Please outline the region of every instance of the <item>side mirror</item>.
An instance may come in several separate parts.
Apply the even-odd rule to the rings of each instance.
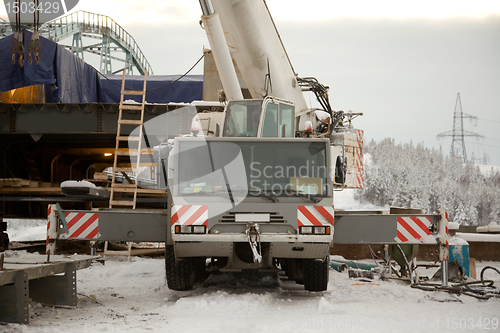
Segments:
[[[346,157],[342,156],[337,156],[335,170],[335,183],[338,184],[344,184],[346,179],[346,169],[347,161]]]

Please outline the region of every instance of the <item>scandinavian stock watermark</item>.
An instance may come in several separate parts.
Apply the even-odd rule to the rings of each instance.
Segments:
[[[4,0],[5,8],[10,22],[13,26],[17,22],[21,24],[43,24],[66,14],[74,8],[78,4],[79,0]]]
[[[333,171],[328,169],[326,165],[315,165],[314,161],[307,160],[305,163],[299,166],[291,165],[277,165],[265,164],[261,162],[253,162],[250,164],[249,177],[249,189],[254,189],[258,192],[267,190],[273,193],[280,193],[291,196],[298,192],[305,194],[323,194],[323,188],[328,172]],[[286,182],[279,182],[280,179]]]
[[[380,318],[368,319],[359,318],[343,319],[336,319],[332,318],[317,320],[311,320],[293,321],[290,326],[291,332],[316,331],[326,331],[324,330],[339,331],[369,332],[375,327],[379,330],[393,330],[398,329],[402,331],[412,331],[425,332],[442,330],[461,331],[475,330],[496,331],[499,329],[499,322],[498,318],[463,318],[436,317],[432,318],[418,319],[411,318],[400,320],[389,320]]]

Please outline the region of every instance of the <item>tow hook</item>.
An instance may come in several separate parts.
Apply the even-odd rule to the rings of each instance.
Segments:
[[[260,234],[259,225],[256,223],[249,223],[247,225],[245,233],[246,233],[251,250],[252,250],[253,258],[254,263],[258,263],[261,264],[262,262],[261,247],[260,238]]]

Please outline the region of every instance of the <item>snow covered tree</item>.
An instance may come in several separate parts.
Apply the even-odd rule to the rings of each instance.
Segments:
[[[453,157],[443,155],[442,150],[425,148],[423,144],[396,144],[394,139],[387,138],[379,142],[371,141],[365,146],[364,153],[370,155],[370,162],[365,164],[365,177],[364,188],[360,194],[361,200],[380,206],[396,206],[406,208],[420,208],[426,213],[435,212],[439,209],[447,209],[451,220],[466,225],[485,225],[492,221],[500,222],[500,173],[492,170],[486,174],[481,172],[471,161],[464,165],[461,161]]]

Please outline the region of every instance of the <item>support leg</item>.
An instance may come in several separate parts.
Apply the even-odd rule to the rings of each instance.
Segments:
[[[14,284],[0,286],[0,321],[7,322],[25,324],[29,324],[29,290],[28,275],[25,271],[20,271],[16,274]]]
[[[442,271],[441,278],[441,286],[443,287],[447,287],[448,285],[448,262],[446,261],[441,261],[441,273]]]
[[[66,273],[62,275],[51,276],[32,280],[30,282],[30,292],[29,296],[35,301],[44,305],[57,306],[71,306],[73,307],[77,305],[76,286],[76,267],[74,263],[69,263],[66,269]]]

